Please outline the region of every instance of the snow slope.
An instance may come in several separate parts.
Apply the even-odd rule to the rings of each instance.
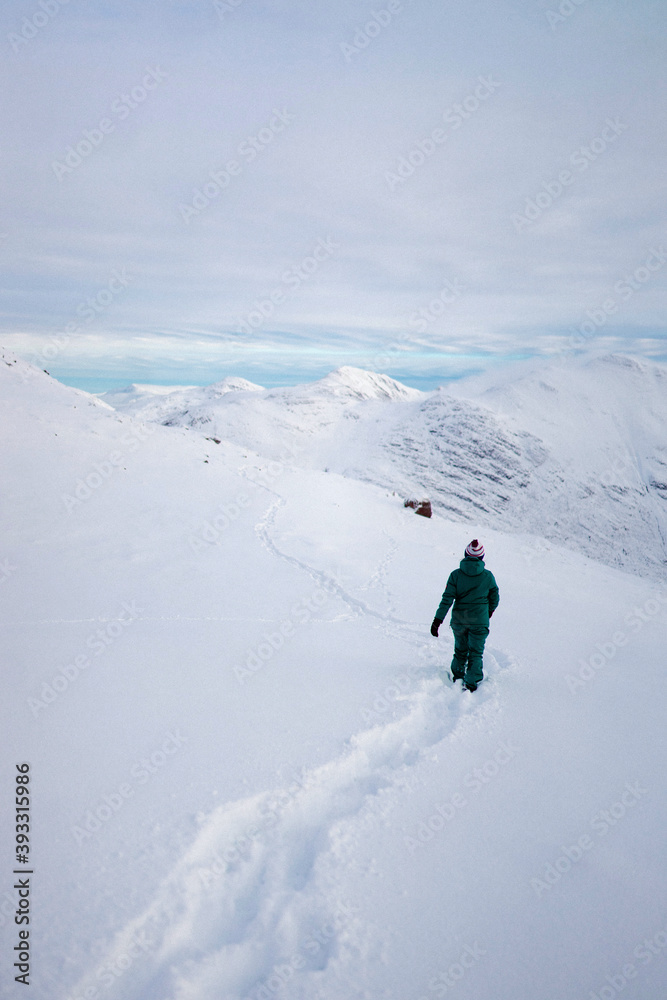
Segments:
[[[667,592],[662,584],[618,570],[541,537],[436,515],[420,519],[383,486],[251,451],[247,446],[125,416],[6,355],[0,363],[4,537],[1,629],[7,661],[2,709],[4,788],[18,760],[30,760],[34,783],[33,997],[39,1000],[252,1000],[456,997],[507,1000],[598,995],[611,988],[637,1000],[660,997],[667,982],[665,741],[663,648],[667,637]],[[427,631],[446,579],[470,537],[481,535],[502,594],[485,653],[485,681],[473,696],[453,687],[445,675],[453,644],[447,627],[437,641]],[[12,976],[12,828],[3,810],[0,927],[3,997],[21,996]],[[373,399],[345,402],[353,410],[370,405],[379,424],[404,402]]]

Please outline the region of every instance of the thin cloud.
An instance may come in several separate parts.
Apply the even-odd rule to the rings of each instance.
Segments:
[[[170,330],[196,355],[198,330],[253,357],[270,343],[293,349],[295,339],[325,356],[331,342],[348,351],[380,352],[398,339],[400,352],[491,353],[542,352],[613,294],[614,285],[664,242],[662,84],[663,62],[658,43],[666,14],[649,2],[634,5],[631,18],[622,4],[583,5],[563,23],[549,25],[547,2],[522,13],[488,1],[475,11],[404,4],[376,30],[363,33],[373,10],[351,2],[321,8],[298,2],[241,2],[222,14],[213,3],[120,4],[102,1],[67,5],[15,52],[9,40],[32,11],[17,1],[4,6],[1,19],[8,50],[2,82],[6,97],[3,126],[7,152],[0,167],[7,198],[2,217],[0,248],[8,277],[0,336],[5,343],[44,343],[76,321],[79,304],[104,288],[115,268],[134,275],[126,294],[116,296],[96,325],[73,334],[60,356],[72,366],[110,365],[110,356],[136,357],[135,347],[161,358]],[[663,300],[667,268],[656,272],[599,331],[614,344],[654,352],[665,335]],[[336,242],[337,250],[242,342],[243,321],[323,239]],[[437,300],[449,281],[465,290],[420,330],[411,318]],[[82,159],[70,173],[53,171],[70,149]],[[232,161],[238,168],[216,193],[212,177],[222,177]],[[180,205],[203,206],[185,222]],[[342,52],[360,30],[353,59]],[[612,142],[608,121],[623,123]],[[150,73],[160,84],[140,92]],[[400,183],[388,184],[387,175],[401,171]]]

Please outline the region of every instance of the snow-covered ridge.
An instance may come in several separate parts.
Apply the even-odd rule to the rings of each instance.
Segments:
[[[317,381],[307,384],[268,390],[257,384],[239,376],[228,376],[218,382],[203,387],[193,386],[167,386],[133,383],[122,389],[98,394],[101,399],[120,409],[127,408],[128,404],[146,403],[156,395],[172,397],[170,403],[190,406],[203,404],[211,400],[215,400],[230,392],[265,392],[268,398],[306,394],[310,395],[362,400],[374,398],[392,400],[418,398],[424,394],[387,376],[349,366],[343,366]]]
[[[458,519],[476,520],[508,530],[529,530],[610,564],[648,575],[662,574],[667,558],[667,368],[615,354],[586,360],[567,358],[509,366],[424,394],[385,376],[345,366],[314,383],[270,390],[230,380],[202,389],[173,392],[156,400],[119,407],[144,419],[192,429],[249,448],[268,459],[332,471],[408,494],[430,495],[436,510]]]
[[[379,374],[350,366],[343,366],[314,383],[273,391],[268,394],[270,399],[283,395],[287,398],[298,395],[320,396],[352,400],[366,400],[375,399],[391,401],[417,399],[425,395],[421,391],[408,387],[386,375]]]
[[[163,423],[176,414],[187,412],[213,404],[229,393],[263,391],[262,387],[242,378],[229,376],[216,383],[206,386],[157,386],[133,383],[122,389],[99,394],[100,399],[122,412],[133,414],[141,414],[142,419],[148,419]]]

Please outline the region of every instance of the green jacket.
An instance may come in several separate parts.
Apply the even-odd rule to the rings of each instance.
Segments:
[[[460,563],[460,568],[451,572],[435,617],[443,621],[453,602],[452,624],[469,625],[489,625],[489,619],[499,604],[499,591],[493,574],[485,568],[483,559],[465,557]]]

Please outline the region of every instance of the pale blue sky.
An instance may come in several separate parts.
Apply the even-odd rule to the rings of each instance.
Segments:
[[[207,382],[233,373],[261,381],[293,381],[346,363],[386,371],[420,384],[480,367],[498,359],[558,351],[583,327],[585,346],[666,358],[664,304],[667,270],[665,207],[666,8],[662,1],[570,0],[376,1],[186,0],[8,0],[0,11],[2,122],[0,258],[5,276],[0,342],[64,379],[90,387],[128,381]]]

